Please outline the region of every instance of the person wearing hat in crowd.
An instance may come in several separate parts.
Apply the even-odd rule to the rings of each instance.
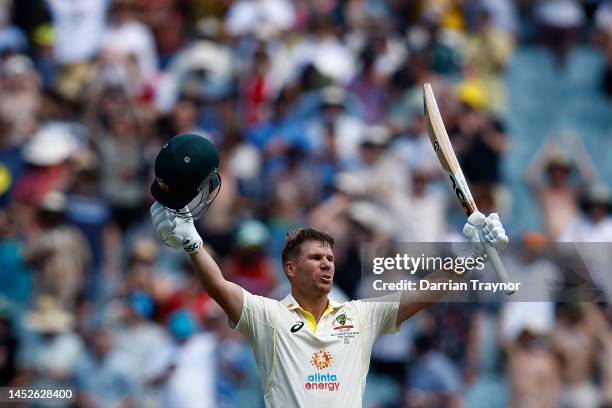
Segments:
[[[336,86],[326,86],[319,91],[319,114],[316,118],[306,125],[306,134],[307,140],[305,144],[319,161],[323,164],[327,163],[336,167],[353,162],[357,159],[358,155],[360,140],[364,130],[364,123],[345,109],[348,96],[344,89]],[[332,184],[330,179],[328,184]]]
[[[607,300],[612,300],[612,281],[609,273],[612,260],[612,252],[609,244],[612,240],[612,218],[609,213],[612,206],[612,194],[608,185],[597,183],[588,187],[580,198],[581,216],[568,225],[561,235],[560,241],[574,243],[578,252],[584,260],[591,278],[596,285],[604,294]],[[583,243],[591,243],[586,245]]]
[[[70,178],[70,166],[69,159],[80,150],[81,146],[76,137],[67,127],[60,124],[47,124],[41,126],[31,139],[25,145],[22,150],[23,160],[28,166],[17,183],[13,192],[13,201],[37,207],[46,194],[55,190],[65,190],[68,186]]]
[[[17,54],[9,57],[3,61],[0,71],[0,114],[9,119],[11,123],[14,134],[18,139],[18,141],[23,142],[27,136],[32,134],[36,129],[41,106],[41,92],[40,87],[41,83],[40,76],[36,70],[30,58],[24,55]]]
[[[612,218],[609,213],[612,208],[612,194],[609,187],[604,184],[599,183],[592,185],[584,192],[580,198],[581,217],[570,224],[568,226],[561,236],[561,241],[566,242],[612,242]]]
[[[224,268],[229,279],[253,293],[264,295],[269,295],[276,286],[276,278],[275,263],[266,252],[266,248],[269,238],[269,233],[264,224],[258,221],[252,220],[247,220],[239,226],[235,237],[233,250],[227,258]]]
[[[177,135],[160,150],[155,162],[155,179],[150,189],[156,201],[150,209],[152,223],[160,240],[172,248],[182,248],[187,252],[203,287],[228,315],[230,324],[250,341],[260,372],[260,384],[267,407],[299,406],[307,402],[316,407],[330,406],[355,407],[362,405],[372,346],[378,337],[387,333],[396,333],[403,322],[444,295],[446,291],[422,292],[398,292],[377,298],[339,303],[327,297],[333,286],[335,267],[333,250],[334,240],[328,233],[311,228],[298,228],[288,234],[281,255],[283,269],[291,285],[291,293],[281,301],[254,295],[225,278],[215,260],[202,248],[203,242],[195,227],[194,217],[202,216],[215,197],[221,184],[218,173],[219,155],[212,143],[199,135]],[[487,217],[477,211],[470,216],[463,230],[482,257],[481,238],[498,250],[506,249],[508,239],[496,213]],[[437,274],[428,279],[440,279],[447,283],[451,275]]]
[[[57,297],[42,295],[35,300],[33,308],[24,316],[25,330],[21,339],[22,346],[18,355],[18,373],[13,384],[31,388],[66,389],[71,387],[73,374],[78,360],[84,351],[84,346],[81,339],[73,330],[74,322],[74,316],[63,307],[61,302]],[[72,403],[68,401],[58,403],[57,407],[68,407]]]
[[[551,139],[547,139],[526,168],[525,179],[527,183],[539,204],[541,214],[546,231],[553,241],[559,240],[563,232],[571,222],[577,218],[579,213],[578,205],[578,198],[583,185],[587,185],[594,180],[595,174],[592,162],[583,146],[577,137],[566,134],[561,137],[569,142],[564,145],[572,146],[572,160],[561,146],[561,141],[555,141]],[[570,177],[575,170],[579,178],[579,184],[574,186]]]

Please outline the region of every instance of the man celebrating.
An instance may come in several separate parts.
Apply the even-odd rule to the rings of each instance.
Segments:
[[[156,201],[151,208],[151,217],[158,236],[168,247],[177,248],[182,246],[187,253],[204,289],[225,310],[232,326],[246,337],[252,348],[260,374],[260,384],[267,407],[361,407],[372,347],[379,335],[396,332],[402,322],[430,304],[432,296],[422,300],[410,292],[400,292],[378,298],[337,303],[328,297],[334,278],[333,238],[327,233],[311,228],[297,229],[288,234],[281,256],[284,270],[291,284],[291,293],[281,301],[254,295],[224,278],[218,266],[202,246],[202,240],[194,226],[192,214],[202,214],[214,198],[221,181],[218,175],[218,155],[213,145],[204,138],[196,135],[181,135],[173,138],[162,148],[155,162],[156,179],[151,188]],[[485,218],[480,212],[469,217],[464,231],[476,245],[481,245],[478,237],[482,236],[499,250],[506,247],[508,239],[496,213]]]

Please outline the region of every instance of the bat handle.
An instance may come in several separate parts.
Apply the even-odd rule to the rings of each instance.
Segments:
[[[490,244],[485,241],[487,240],[482,240],[485,251],[489,258],[491,262],[501,281],[507,284],[511,283],[510,282],[509,277],[505,268],[496,249]],[[512,295],[516,291],[512,290],[505,290],[506,295]]]

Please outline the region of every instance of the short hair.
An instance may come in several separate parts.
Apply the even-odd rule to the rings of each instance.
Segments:
[[[316,241],[327,244],[333,249],[334,241],[333,237],[327,232],[318,230],[314,228],[306,227],[308,228],[297,228],[288,233],[281,254],[281,258],[283,267],[288,260],[293,259],[299,254],[301,245],[303,242],[310,241]]]

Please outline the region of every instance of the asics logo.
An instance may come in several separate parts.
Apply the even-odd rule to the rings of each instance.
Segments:
[[[290,329],[291,332],[294,333],[298,332],[304,326],[304,322],[298,322],[294,324]]]

